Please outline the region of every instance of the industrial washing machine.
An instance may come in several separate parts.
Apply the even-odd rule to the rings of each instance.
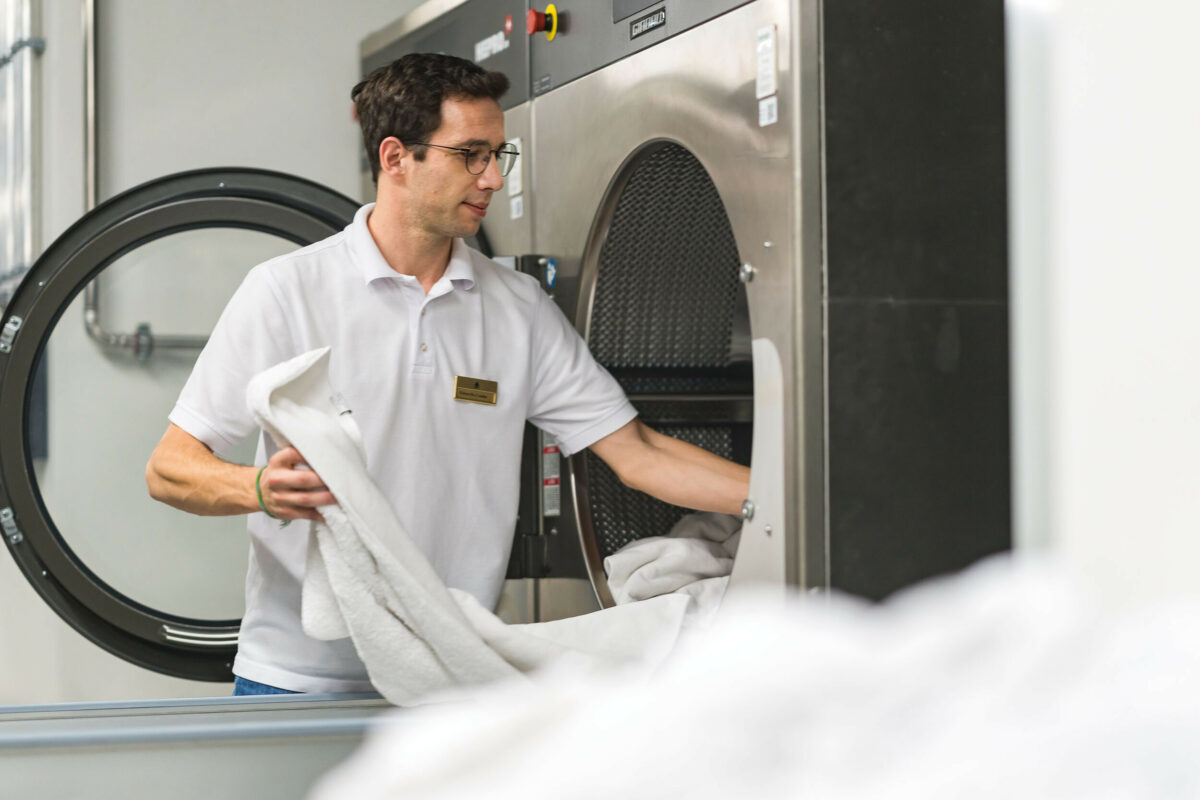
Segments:
[[[432,1],[362,43],[363,73],[408,52],[450,52],[510,75],[514,87],[503,100],[508,134],[524,155],[482,228],[491,254],[539,277],[651,426],[752,466],[751,490],[732,582],[842,590],[877,600],[920,579],[954,570],[1010,545],[1003,25],[1002,4],[822,3],[811,0],[611,0],[524,6],[510,0]],[[603,463],[586,452],[562,461],[551,441],[528,431],[522,509],[509,577],[533,578],[535,618],[555,618],[613,603],[602,568],[603,558],[635,538],[664,534],[684,512],[623,488]]]
[[[539,279],[628,393],[647,424],[751,466],[751,486],[732,583],[846,591],[876,600],[926,577],[954,570],[1010,545],[1003,14],[1002,3],[782,0],[573,0],[533,8],[524,0],[433,0],[362,43],[363,73],[406,52],[443,50],[508,73],[513,87],[503,101],[508,135],[523,153],[484,224],[478,247]],[[343,227],[357,203],[306,181],[259,171],[207,170],[161,179],[112,199],[72,228],[35,265],[0,319],[0,519],[9,551],[48,605],[94,643],[145,668],[194,679],[227,680],[239,625],[235,616],[202,604],[180,609],[126,591],[80,548],[47,507],[36,465],[45,446],[45,344],[72,302],[98,308],[85,289],[113,261],[166,237],[213,228],[259,231],[295,247]],[[537,430],[527,430],[521,504],[509,574],[525,621],[580,613],[613,602],[601,566],[604,557],[635,538],[662,534],[686,511],[632,494],[586,452],[567,460]],[[0,741],[54,750],[54,728],[73,712],[130,725],[123,709],[8,709],[0,715]],[[105,340],[125,360],[190,344],[138,328]],[[350,737],[379,706],[358,698],[361,716],[334,726]],[[135,710],[137,716],[209,712],[173,706]]]

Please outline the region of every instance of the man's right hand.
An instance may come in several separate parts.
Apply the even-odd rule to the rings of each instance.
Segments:
[[[322,506],[334,504],[336,500],[317,473],[311,470],[295,447],[287,447],[276,452],[269,460],[259,479],[263,504],[270,514],[281,520],[305,519],[315,521],[324,521],[316,509]]]
[[[218,458],[207,445],[172,423],[155,449],[146,467],[146,479],[149,492],[154,499],[193,514],[218,516],[261,512],[255,484],[257,476],[264,506],[280,520],[306,519],[321,521],[317,508],[336,502],[320,477],[306,466],[300,453],[290,446],[275,453],[259,476],[260,467],[230,463]]]

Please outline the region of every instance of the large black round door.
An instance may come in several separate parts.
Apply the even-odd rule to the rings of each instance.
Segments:
[[[141,185],[99,206],[58,238],[30,270],[3,312],[0,339],[0,531],[17,564],[44,600],[65,620],[97,645],[140,666],[183,678],[231,681],[230,663],[236,650],[246,549],[243,520],[195,518],[154,503],[145,493],[143,469],[153,442],[166,426],[163,385],[176,393],[233,286],[253,264],[334,234],[350,223],[358,204],[337,192],[294,176],[256,170],[216,169],[175,174]]]

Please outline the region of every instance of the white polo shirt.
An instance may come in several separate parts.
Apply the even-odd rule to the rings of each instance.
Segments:
[[[516,520],[523,424],[526,419],[554,437],[565,455],[579,451],[631,421],[637,414],[616,382],[592,357],[585,343],[535,279],[502,266],[455,240],[446,272],[426,296],[417,279],[394,272],[382,257],[365,223],[374,206],[366,205],[340,234],[254,267],[224,310],[169,419],[223,456],[257,429],[246,407],[245,388],[254,374],[317,347],[331,346],[330,381],[353,412],[366,444],[369,470],[411,536],[447,585],[470,592],[487,608],[495,607],[502,587]],[[365,671],[348,639],[326,643],[306,637],[300,625],[300,601],[309,525],[301,521],[282,529],[279,522],[258,513],[248,516],[251,545],[244,618],[234,672],[241,677],[292,690],[309,692],[370,690]],[[498,382],[495,407],[452,399],[455,375]],[[257,463],[264,464],[274,445],[260,441]]]

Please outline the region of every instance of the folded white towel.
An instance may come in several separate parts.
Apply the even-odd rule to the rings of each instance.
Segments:
[[[409,536],[367,473],[360,433],[350,414],[345,413],[328,381],[329,348],[322,348],[270,368],[254,378],[247,390],[248,406],[263,429],[280,446],[294,445],[337,498],[339,504],[320,508],[326,524],[314,524],[302,594],[302,619],[306,633],[322,640],[351,637],[374,685],[388,701],[404,706],[426,701],[454,687],[510,678],[568,655],[588,664],[637,661],[651,668],[667,656],[677,637],[688,600],[679,596],[550,623],[507,626],[465,592],[447,588]]]
[[[605,559],[604,566],[614,601],[619,604],[641,601],[673,593],[691,597],[693,601],[690,622],[695,623],[711,614],[719,604],[728,581],[740,536],[740,519],[730,515],[700,512],[687,515],[680,519],[666,536],[648,537],[630,543]]]
[[[710,512],[695,512],[687,514],[678,520],[668,533],[668,537],[676,538],[699,539],[722,544],[730,557],[735,556],[740,535],[742,522],[740,516]]]
[[[650,598],[677,591],[688,585],[701,580],[730,575],[733,559],[728,556],[721,544],[701,540],[664,537],[659,536],[636,540],[605,559],[604,563],[613,597],[618,604]]]

